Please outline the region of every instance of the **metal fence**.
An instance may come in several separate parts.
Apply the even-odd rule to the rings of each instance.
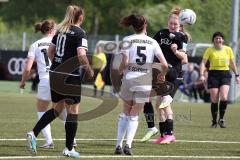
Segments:
[[[27,51],[32,43],[37,40],[40,39],[41,35],[40,34],[28,33],[16,33],[10,32],[8,33],[1,33],[0,36],[0,50],[11,51],[9,50],[18,51]],[[107,41],[116,41],[116,43],[123,38],[121,37],[123,36],[115,35],[100,35],[96,36],[90,35],[88,37],[88,42],[89,48],[88,52],[89,54],[93,53],[96,45],[98,41],[102,40]],[[188,48],[189,56],[194,58],[201,57],[204,51],[209,45],[210,44],[190,44]],[[234,94],[233,92],[234,97],[240,97],[240,85],[237,85],[234,78],[233,77],[232,85],[231,89],[234,88]],[[240,71],[240,52],[236,53],[236,62],[239,73]]]
[[[10,33],[1,33],[0,36],[0,50],[13,50],[24,51],[28,50],[31,44],[35,41],[41,38],[41,36],[40,34],[28,33],[25,32],[21,33],[14,33],[8,32]],[[115,38],[119,36],[117,35],[99,35],[97,36],[89,35],[88,38],[89,52],[91,53],[94,51],[96,44],[99,40],[114,41],[117,39]]]

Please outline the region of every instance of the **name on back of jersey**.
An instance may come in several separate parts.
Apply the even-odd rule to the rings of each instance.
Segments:
[[[139,39],[135,39],[131,40],[131,43],[141,43],[152,44],[153,42],[149,40]]]
[[[129,71],[136,72],[146,73],[149,71],[147,70],[149,69],[145,68],[135,65],[129,65],[128,68]]]
[[[38,47],[45,46],[50,46],[51,43],[43,42],[39,43],[38,42]]]

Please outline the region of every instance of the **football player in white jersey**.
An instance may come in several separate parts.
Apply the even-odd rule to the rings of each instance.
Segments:
[[[37,110],[38,118],[40,119],[47,109],[51,100],[50,92],[49,77],[49,69],[51,65],[51,61],[48,59],[47,55],[47,51],[50,44],[51,44],[52,38],[55,34],[55,29],[56,23],[52,20],[45,20],[35,25],[35,32],[41,31],[40,32],[42,33],[43,37],[32,44],[28,52],[27,59],[25,66],[24,71],[22,75],[22,79],[20,83],[20,89],[24,89],[25,85],[25,82],[28,80],[32,66],[34,62],[34,60],[37,64],[37,68],[39,76],[40,81],[38,86],[37,101]],[[43,145],[42,148],[54,148],[51,133],[50,125],[48,125],[42,130],[43,136],[44,136],[46,140],[46,144]]]
[[[117,142],[115,150],[115,154],[119,154],[132,155],[131,148],[133,139],[135,135],[138,125],[138,120],[139,114],[142,110],[145,102],[149,102],[150,93],[152,88],[152,76],[151,74],[154,57],[155,55],[161,63],[162,72],[161,73],[160,79],[164,81],[167,68],[167,63],[160,48],[158,44],[155,40],[151,38],[146,35],[147,22],[144,16],[136,15],[130,15],[122,19],[121,24],[126,27],[132,26],[135,32],[135,34],[128,36],[123,39],[123,42],[131,44],[130,47],[125,47],[123,46],[120,52],[123,56],[119,71],[123,73],[122,85],[121,88],[120,95],[124,102],[123,107],[123,112],[119,116],[118,129]],[[122,144],[126,132],[126,144],[122,150]]]

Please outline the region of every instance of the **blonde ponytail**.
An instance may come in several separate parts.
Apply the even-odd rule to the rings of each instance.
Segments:
[[[171,11],[170,16],[172,14],[179,15],[182,9],[181,8],[177,6],[178,7],[174,7]]]
[[[81,15],[83,15],[83,9],[79,6],[73,5],[69,5],[67,8],[64,20],[58,25],[58,31],[61,33],[65,33],[69,31],[70,26],[76,24],[78,22],[80,14]]]
[[[171,11],[169,17],[169,19],[173,17],[175,18],[179,18],[179,15],[182,9],[179,7],[174,7]]]

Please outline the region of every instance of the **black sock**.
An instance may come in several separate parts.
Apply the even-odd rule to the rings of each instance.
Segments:
[[[159,122],[159,128],[161,137],[163,137],[166,131],[166,125],[165,124],[167,123],[163,122]]]
[[[220,117],[218,118],[223,119],[224,117],[225,111],[227,107],[227,101],[220,101],[219,110],[219,115]]]
[[[68,114],[67,117],[65,125],[66,137],[66,147],[69,149],[67,150],[72,150],[73,146],[74,139],[76,134],[78,122],[78,114]]]
[[[94,96],[98,95],[97,94],[97,87],[94,83]]]
[[[33,129],[34,135],[37,137],[39,133],[40,133],[43,128],[44,128],[49,124],[58,116],[58,112],[54,109],[53,108],[51,109],[46,112],[45,113],[37,123]]]
[[[211,107],[212,121],[214,123],[216,123],[217,119],[218,107],[218,103],[211,103]]]
[[[105,95],[104,94],[104,90],[105,86],[103,86],[103,88],[101,90],[101,96]]]
[[[193,90],[194,99],[197,101],[198,97],[197,96],[197,91],[194,87]]]
[[[166,131],[166,135],[172,135],[173,133],[173,120],[171,119],[167,119],[165,122]]]
[[[144,112],[146,120],[148,127],[148,128],[152,128],[155,127],[154,118],[154,110],[151,102],[147,102],[146,104],[145,102],[144,108]]]

